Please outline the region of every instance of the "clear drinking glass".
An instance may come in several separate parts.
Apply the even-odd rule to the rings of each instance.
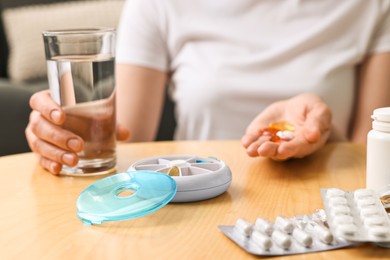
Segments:
[[[52,98],[63,107],[66,117],[63,128],[68,130],[82,137],[85,142],[84,150],[78,154],[80,158],[78,165],[74,167],[63,166],[62,173],[69,175],[93,175],[109,173],[115,171],[116,159],[116,141],[115,136],[116,122],[115,99],[115,51],[116,31],[112,28],[93,28],[91,29],[75,29],[52,31],[44,31],[43,35],[47,65],[48,79]]]

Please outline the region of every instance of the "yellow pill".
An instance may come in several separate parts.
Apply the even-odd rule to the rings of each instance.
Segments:
[[[276,122],[270,123],[268,127],[273,128],[279,129],[280,130],[284,130],[282,131],[286,130],[293,131],[295,130],[295,126],[290,123],[286,121],[279,121],[281,122]]]
[[[171,176],[180,176],[180,169],[176,166],[174,166],[170,168],[168,172],[168,175]]]

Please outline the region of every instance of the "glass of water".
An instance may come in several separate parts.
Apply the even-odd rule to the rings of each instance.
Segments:
[[[61,174],[74,175],[94,175],[110,173],[115,171],[116,159],[116,141],[115,136],[116,122],[115,99],[115,49],[116,33],[114,28],[95,28],[91,29],[75,29],[52,31],[44,31],[43,35],[47,67],[48,79],[52,98],[64,108],[66,119],[62,127],[80,136],[85,141],[84,150],[78,154],[80,159],[78,164],[74,167],[63,166]]]

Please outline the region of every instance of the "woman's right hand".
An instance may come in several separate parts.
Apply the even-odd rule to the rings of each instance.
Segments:
[[[79,159],[77,153],[83,149],[84,145],[82,138],[66,130],[61,127],[65,120],[65,114],[63,110],[51,97],[49,91],[45,90],[34,94],[30,100],[30,105],[32,109],[27,127],[25,132],[28,143],[32,151],[36,153],[39,157],[39,161],[41,166],[53,174],[57,174],[61,171],[62,165],[75,166]],[[125,141],[129,139],[130,135],[129,130],[117,124],[116,136],[119,141]]]
[[[79,160],[77,154],[79,152],[83,149],[84,141],[78,136],[66,130],[61,127],[65,120],[65,114],[63,110],[51,97],[49,91],[46,90],[35,93],[30,99],[30,105],[32,109],[30,116],[29,122],[25,131],[27,140],[31,150],[37,154],[39,158],[40,165],[52,173],[57,174],[61,171],[62,165],[75,166]]]

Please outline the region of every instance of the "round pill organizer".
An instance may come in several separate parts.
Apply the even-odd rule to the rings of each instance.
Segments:
[[[172,200],[172,202],[190,202],[208,199],[215,197],[225,192],[230,186],[232,179],[232,175],[230,169],[223,161],[210,157],[205,158],[194,155],[166,155],[164,156],[152,157],[138,161],[131,165],[129,170],[150,170],[168,174],[175,180],[177,187],[177,191],[175,196]]]

